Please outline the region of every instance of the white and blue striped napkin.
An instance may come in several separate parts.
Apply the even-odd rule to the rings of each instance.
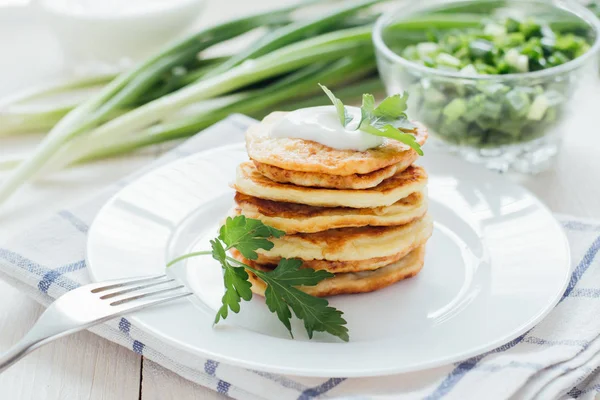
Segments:
[[[90,329],[95,333],[132,350],[192,381],[238,399],[362,399],[520,399],[593,398],[600,389],[600,259],[596,257],[600,247],[600,223],[560,216],[572,248],[573,275],[562,300],[546,319],[530,331],[495,350],[456,364],[421,372],[378,378],[347,379],[343,377],[317,378],[302,378],[252,371],[193,356],[176,349],[139,330],[124,317]],[[90,282],[84,259],[87,230],[96,213],[107,199],[135,176],[112,186],[101,195],[78,207],[61,211],[0,246],[0,277],[46,305],[67,291]],[[242,140],[244,130],[254,120],[241,116],[233,116],[207,130],[164,156],[147,169],[153,168],[187,154]]]

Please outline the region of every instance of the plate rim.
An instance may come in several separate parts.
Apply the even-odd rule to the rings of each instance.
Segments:
[[[530,330],[542,321],[555,307],[559,302],[568,285],[573,268],[570,262],[571,251],[569,242],[564,229],[548,207],[533,193],[523,186],[504,177],[495,175],[497,179],[503,179],[505,183],[523,191],[535,201],[536,205],[548,215],[560,234],[567,263],[561,288],[555,295],[551,302],[533,318],[518,329],[489,344],[471,349],[460,354],[405,366],[385,368],[365,368],[361,370],[340,368],[321,372],[317,369],[310,369],[274,366],[255,361],[224,355],[208,350],[203,350],[193,345],[174,338],[170,335],[163,333],[136,315],[131,315],[127,317],[136,327],[156,340],[163,341],[177,349],[204,358],[208,358],[234,366],[274,373],[305,377],[326,377],[337,376],[351,378],[385,376],[420,371],[443,366],[462,361],[488,352],[510,342]],[[89,267],[93,264],[89,258],[92,234],[101,216],[127,188],[148,175],[156,173],[164,169],[168,169],[179,163],[185,163],[208,154],[220,151],[243,149],[244,145],[242,141],[212,148],[193,153],[166,163],[155,168],[138,174],[109,198],[98,211],[89,229],[86,245],[85,261]],[[168,303],[164,308],[175,305],[180,306],[184,304],[188,307],[195,307],[189,299],[185,298]],[[486,174],[496,175],[486,169],[459,159],[455,160],[470,168],[475,168]],[[88,272],[93,282],[99,282],[93,268],[88,268]],[[345,345],[342,343],[329,343],[305,342],[314,345]],[[439,154],[447,155],[449,154],[433,150]]]

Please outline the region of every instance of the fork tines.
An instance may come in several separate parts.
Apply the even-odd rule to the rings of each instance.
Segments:
[[[109,306],[116,306],[127,305],[136,306],[142,299],[144,304],[150,302],[159,302],[173,299],[179,297],[184,297],[192,293],[187,291],[185,286],[178,283],[175,279],[165,275],[152,276],[139,279],[125,279],[111,282],[102,286],[96,287],[90,291],[95,294],[100,293],[99,300],[112,300]],[[137,304],[132,303],[137,301]]]

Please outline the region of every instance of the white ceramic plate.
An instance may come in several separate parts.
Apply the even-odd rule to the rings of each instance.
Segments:
[[[268,311],[262,298],[257,296],[242,305],[242,312],[213,328],[212,323],[223,292],[221,269],[211,257],[196,258],[174,269],[174,273],[196,293],[195,297],[141,312],[130,318],[138,326],[176,347],[224,362],[264,371],[309,376],[374,376],[418,370],[454,362],[494,348],[525,332],[544,317],[559,300],[570,274],[568,245],[562,230],[549,211],[531,194],[502,177],[448,156],[430,151],[421,161],[429,173],[430,211],[435,220],[435,231],[428,245],[425,266],[418,276],[374,293],[333,297],[330,302],[345,313],[351,338],[348,344],[321,333],[309,342],[298,320],[294,325],[295,339],[291,339],[276,317]],[[216,235],[216,229],[232,205],[233,190],[227,185],[233,180],[236,164],[247,159],[243,146],[235,145],[197,154],[151,172],[122,190],[101,210],[89,233],[88,252],[89,267],[96,281],[163,272],[166,261],[186,252],[209,248],[208,240]]]

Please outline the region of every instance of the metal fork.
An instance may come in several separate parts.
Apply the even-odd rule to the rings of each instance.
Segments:
[[[56,339],[82,330],[122,315],[191,295],[192,293],[174,279],[164,275],[149,276],[108,281],[86,285],[70,291],[57,299],[48,307],[31,329],[21,340],[5,353],[0,356],[0,373],[32,351]]]

